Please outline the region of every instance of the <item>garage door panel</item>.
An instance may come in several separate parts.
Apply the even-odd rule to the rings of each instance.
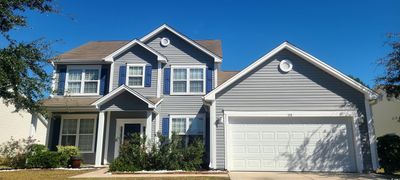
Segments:
[[[355,171],[355,166],[354,147],[352,141],[352,131],[349,119],[328,118],[330,119],[306,118],[292,119],[250,119],[242,118],[242,119],[230,121],[229,132],[230,139],[228,144],[232,150],[229,156],[230,160],[230,170],[267,171]]]

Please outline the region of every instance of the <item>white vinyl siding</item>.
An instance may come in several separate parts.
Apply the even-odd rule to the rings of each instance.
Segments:
[[[127,67],[126,80],[126,84],[130,87],[140,87],[138,88],[144,87],[145,71],[145,65],[141,64],[128,64]]]
[[[96,130],[96,119],[94,116],[90,117],[82,116],[84,117],[79,117],[79,115],[74,116],[67,116],[62,118],[61,124],[60,137],[59,141],[59,145],[68,146],[74,146],[78,147],[81,153],[90,153],[94,152],[95,128]]]
[[[67,72],[65,88],[66,89],[65,94],[70,95],[98,95],[99,93],[100,81],[100,66],[67,66]]]
[[[172,67],[172,71],[171,78],[172,79],[171,92],[172,95],[199,94],[204,94],[205,92],[205,68],[203,67]]]

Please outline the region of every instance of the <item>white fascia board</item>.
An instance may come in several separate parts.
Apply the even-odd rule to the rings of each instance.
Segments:
[[[205,95],[203,100],[210,101],[215,99],[215,94],[219,92],[233,83],[257,67],[276,54],[282,50],[286,49],[298,55],[309,62],[318,67],[329,74],[333,75],[333,76],[347,84],[363,93],[368,95],[368,97],[372,99],[379,95],[375,92],[355,81],[349,77],[318,59],[302,50],[287,42],[284,42],[250,65],[228,80],[216,88],[206,95]]]
[[[222,58],[210,51],[200,45],[194,41],[182,34],[178,32],[169,26],[165,24],[164,24],[153,31],[146,35],[139,40],[142,42],[144,42],[160,32],[165,29],[169,30],[170,31],[179,37],[183,39],[192,45],[214,58],[214,62],[222,62]]]
[[[137,97],[144,102],[148,104],[148,108],[154,109],[155,107],[155,105],[149,100],[137,92],[133,90],[125,85],[123,85],[119,87],[101,98],[97,100],[94,103],[90,104],[97,107],[95,108],[99,108],[99,106],[103,104],[109,100],[125,91],[127,91],[131,93],[132,94]]]
[[[168,62],[166,57],[155,50],[139,41],[140,40],[134,39],[127,44],[115,51],[111,54],[104,58],[105,61],[113,62],[115,57],[137,44],[141,46],[151,52],[155,55],[157,56],[157,60],[164,63]]]

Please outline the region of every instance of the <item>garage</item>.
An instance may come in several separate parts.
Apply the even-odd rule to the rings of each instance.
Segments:
[[[232,171],[328,171],[351,172],[357,171],[355,151],[353,136],[352,119],[348,117],[229,117],[226,134],[228,169]]]

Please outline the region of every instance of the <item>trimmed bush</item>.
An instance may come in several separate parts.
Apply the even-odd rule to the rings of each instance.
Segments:
[[[71,165],[71,158],[75,158],[80,156],[78,148],[74,146],[57,146],[57,153],[59,154],[60,158],[60,165],[63,167],[70,167]]]
[[[195,170],[200,169],[203,162],[204,149],[204,145],[203,141],[199,139],[185,147],[180,137],[174,134],[172,135],[171,140],[159,134],[159,142],[150,144],[150,148],[146,148],[146,139],[137,134],[135,134],[121,145],[119,155],[110,165],[110,171],[127,171],[131,172],[143,170]]]
[[[394,134],[389,134],[377,138],[378,144],[377,142],[377,146],[379,161],[380,166],[383,167],[386,174],[391,174],[396,171],[400,169],[400,137]]]
[[[30,151],[27,156],[27,160],[26,165],[27,168],[53,168],[60,167],[61,157],[57,152],[52,152],[47,149],[44,145],[38,144],[34,144],[36,145],[33,145]]]

